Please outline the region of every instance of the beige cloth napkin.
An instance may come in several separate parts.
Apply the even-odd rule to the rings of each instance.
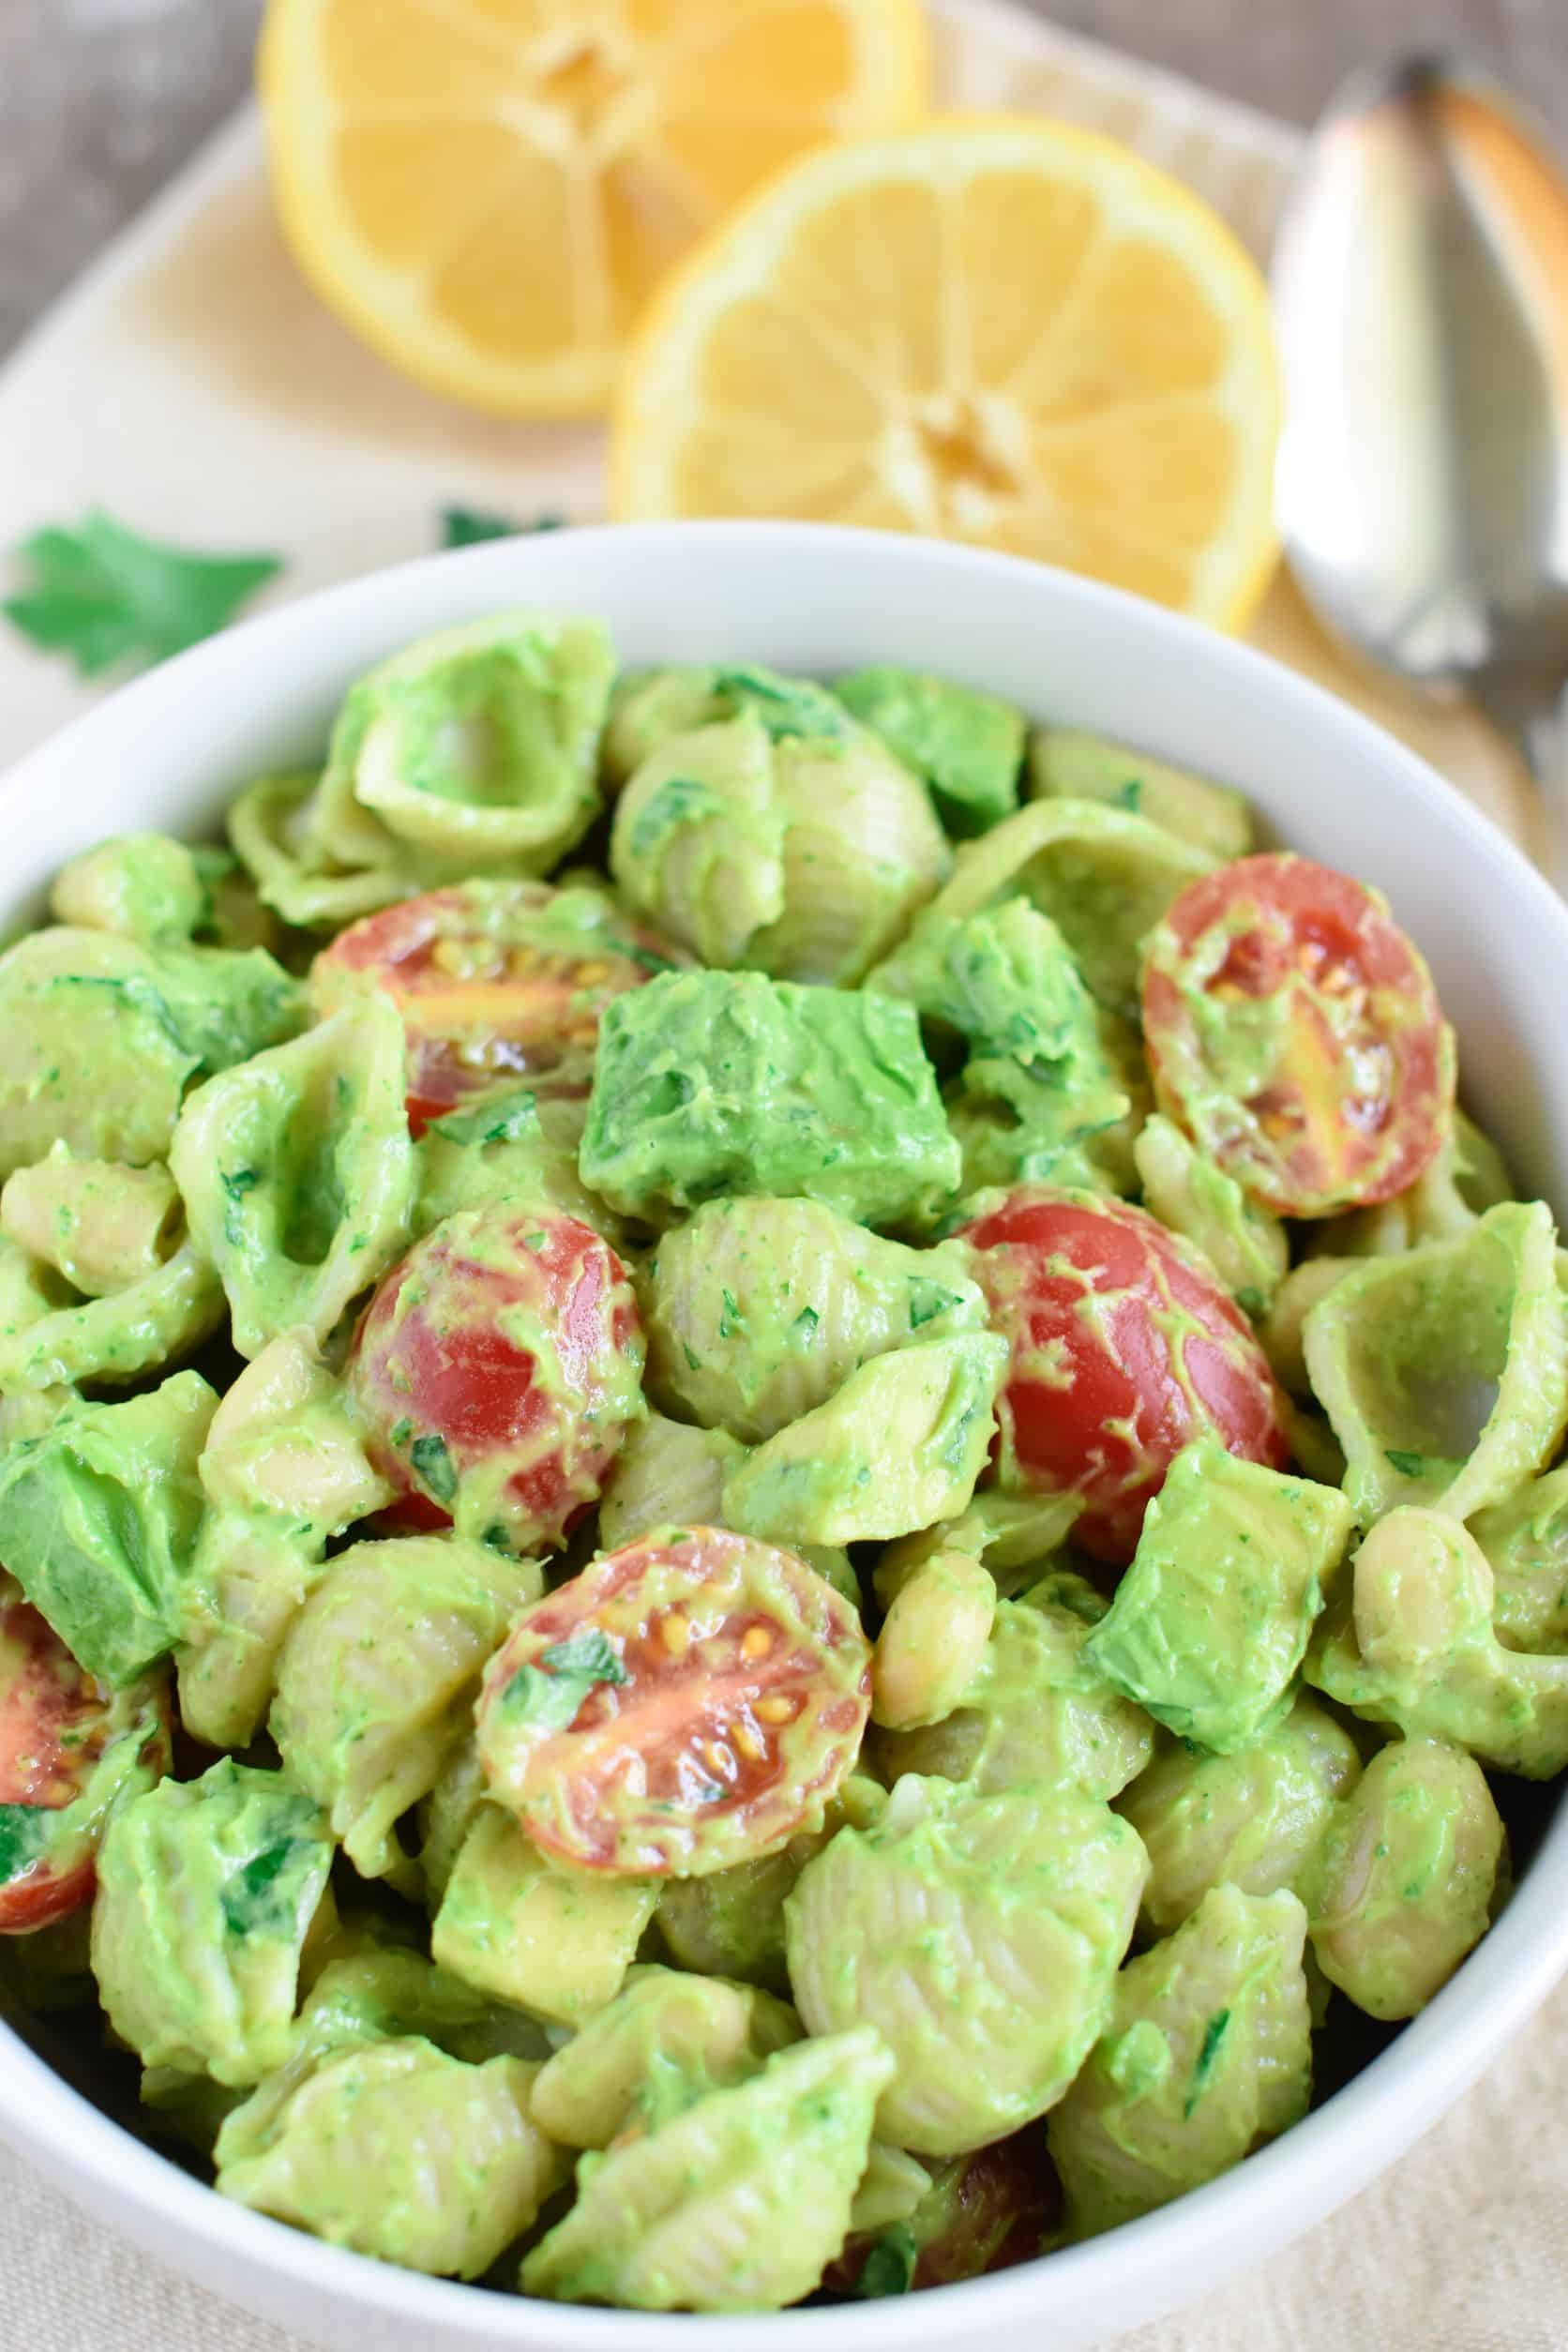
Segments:
[[[97,502],[157,535],[287,550],[290,567],[275,599],[433,546],[437,508],[445,502],[589,519],[599,511],[599,438],[588,428],[523,429],[469,415],[400,382],[358,348],[314,302],[288,263],[271,223],[253,123],[242,119],[158,204],[0,374],[0,545]],[[1403,2164],[1297,2246],[1178,2317],[1117,2339],[1124,2352],[1568,2352],[1568,2151],[1557,2118],[1568,2079],[1568,1987],[1501,2061]],[[987,0],[934,0],[941,90],[949,105],[1030,108],[1090,123],[1125,138],[1200,188],[1263,255],[1299,144],[1295,132]],[[302,2352],[298,2340],[244,2315],[150,2263],[58,2195],[21,2159],[0,2148],[0,2352]],[[1525,837],[1528,788],[1497,741],[1469,714],[1437,712],[1355,671],[1319,636],[1288,582],[1280,582],[1254,632],[1260,644],[1374,713],[1518,837]],[[0,766],[82,707],[90,695],[60,666],[0,640]]]

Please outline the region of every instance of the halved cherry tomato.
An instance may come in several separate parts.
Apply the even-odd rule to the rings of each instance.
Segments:
[[[594,1502],[631,1420],[640,1413],[644,1343],[629,1280],[618,1257],[594,1229],[563,1213],[502,1201],[445,1218],[384,1277],[359,1321],[346,1375],[372,1459],[405,1499],[394,1507],[404,1526],[457,1527],[519,1553],[561,1541],[570,1523]]]
[[[1258,1202],[1283,1214],[1313,1218],[1387,1200],[1411,1185],[1438,1153],[1449,1131],[1455,1083],[1455,1051],[1427,967],[1377,891],[1303,857],[1282,852],[1230,863],[1192,883],[1176,898],[1146,943],[1142,1000],[1147,1048],[1160,1106]]]
[[[1095,1193],[1023,1185],[963,1230],[973,1277],[988,1294],[993,1327],[1009,1339],[1013,1361],[997,1407],[1001,1427],[999,1468],[1003,1482],[1087,1499],[1073,1539],[1111,1565],[1131,1560],[1146,1511],[1176,1453],[1196,1438],[1211,1434],[1239,1457],[1283,1469],[1289,1457],[1284,1400],[1250,1326],[1198,1253],[1138,1207]]]
[[[113,1801],[135,1777],[145,1787],[168,1771],[170,1756],[169,1710],[162,1685],[146,1680],[123,1692],[108,1693],[85,1671],[11,1578],[0,1572],[0,1934],[19,1934],[52,1924],[85,1905],[93,1895],[97,1846]]]
[[[351,988],[369,980],[396,1000],[409,1038],[409,1119],[414,1134],[475,1093],[527,1078],[541,1092],[581,1095],[590,1088],[599,1017],[611,998],[642,983],[671,961],[660,942],[617,918],[608,899],[587,888],[556,889],[541,882],[476,879],[392,905],[347,927],[314,962],[311,988],[324,1011],[336,1006]]]
[[[515,1813],[536,1844],[570,1863],[624,1875],[700,1876],[776,1851],[800,1828],[813,1823],[853,1763],[869,1712],[869,1649],[852,1607],[793,1554],[723,1529],[663,1529],[596,1560],[556,1592],[527,1608],[488,1668],[477,1711],[479,1752],[491,1796]]]

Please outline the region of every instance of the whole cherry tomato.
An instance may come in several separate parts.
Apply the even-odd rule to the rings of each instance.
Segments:
[[[1455,1081],[1455,1048],[1425,961],[1375,890],[1304,858],[1288,853],[1253,856],[1223,867],[1189,885],[1170,906],[1146,944],[1142,993],[1146,1045],[1160,1105],[1256,1201],[1282,1214],[1312,1218],[1384,1201],[1410,1187],[1435,1157],[1449,1133]]]
[[[348,1385],[374,1462],[404,1498],[393,1510],[403,1527],[448,1525],[519,1553],[560,1542],[572,1521],[595,1501],[629,1424],[641,1410],[642,1334],[628,1277],[614,1251],[592,1229],[565,1214],[504,1200],[445,1218],[383,1278],[362,1318],[350,1353]]]
[[[1289,1457],[1282,1396],[1250,1326],[1199,1254],[1141,1209],[1100,1194],[1025,1184],[963,1229],[972,1273],[989,1300],[993,1326],[1010,1340],[1013,1360],[998,1405],[1003,1482],[1085,1498],[1073,1539],[1108,1564],[1124,1565],[1135,1549],[1145,1512],[1176,1453],[1196,1438],[1211,1434],[1239,1457],[1282,1469]]]

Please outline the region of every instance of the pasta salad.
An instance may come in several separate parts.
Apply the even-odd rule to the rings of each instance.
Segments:
[[[1413,2016],[1483,1937],[1509,1885],[1500,1786],[1568,1764],[1568,1358],[1555,1227],[1455,1103],[1455,1048],[1425,962],[1378,891],[1296,854],[1257,850],[1240,794],[892,664],[822,682],[738,663],[625,671],[595,621],[511,611],[411,644],[350,689],[319,770],[259,778],[233,805],[224,849],[139,834],[106,842],[59,873],[47,923],[0,955],[0,1951],[8,2006],[53,2009],[138,2076],[148,2132],[239,2202],[385,2262],[557,2299],[721,2314],[943,2284],[1113,2228],[1217,2176],[1303,2117],[1357,2033]]]

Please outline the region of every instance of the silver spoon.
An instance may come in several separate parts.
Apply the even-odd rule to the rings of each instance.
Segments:
[[[1317,131],[1276,240],[1273,278],[1287,395],[1276,497],[1281,535],[1302,589],[1328,626],[1383,667],[1425,686],[1464,688],[1517,747],[1540,788],[1547,870],[1568,893],[1568,175],[1541,133],[1487,77],[1460,63],[1414,57],[1347,83]]]

